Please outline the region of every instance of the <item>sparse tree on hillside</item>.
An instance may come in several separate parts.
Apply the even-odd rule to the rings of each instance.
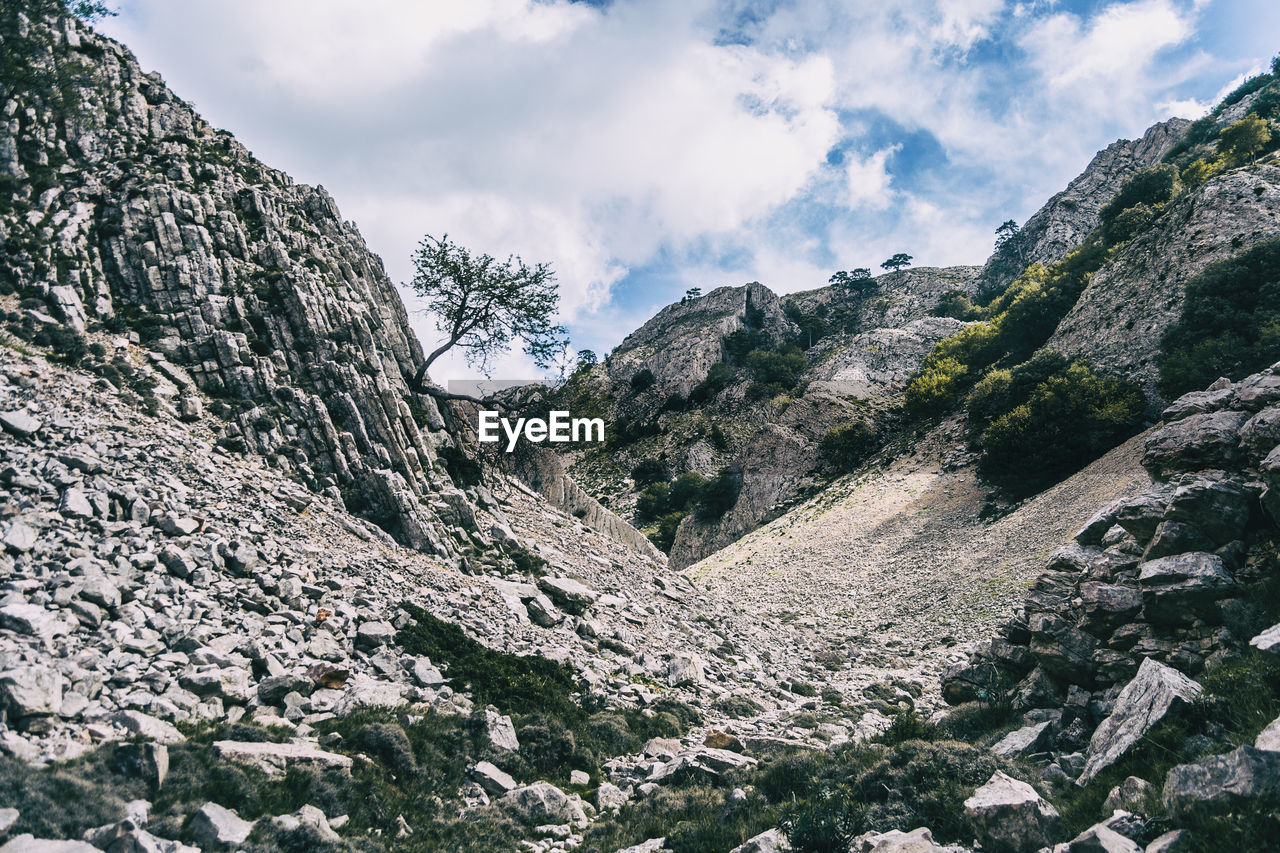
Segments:
[[[598,361],[597,355],[591,349],[583,349],[578,352],[578,357],[577,362],[580,368],[589,368],[596,365]]]
[[[464,350],[466,362],[488,376],[491,361],[518,340],[522,342],[524,351],[540,369],[549,369],[567,344],[564,327],[552,322],[560,301],[553,273],[547,264],[528,265],[516,255],[501,262],[487,254],[472,255],[468,250],[449,241],[446,235],[438,239],[427,235],[414,255],[415,275],[411,285],[416,294],[427,302],[426,310],[436,318],[437,329],[445,335],[445,341],[426,357],[409,384],[413,391],[447,399],[475,400],[467,396],[448,393],[426,382],[427,372],[433,362],[456,346]]]
[[[699,287],[693,287],[686,290],[685,296],[682,301],[691,300],[698,298],[702,295],[702,289]]]
[[[1247,161],[1263,151],[1271,140],[1272,135],[1267,121],[1255,115],[1251,115],[1226,127],[1219,134],[1219,150],[1230,155],[1239,163]]]
[[[1020,233],[1020,229],[1016,221],[1012,219],[1008,219],[998,226],[996,232],[995,250],[998,251],[1007,243],[1014,238]]]
[[[874,289],[876,285],[869,268],[855,268],[848,271],[838,271],[830,277],[829,284],[840,288],[851,294],[862,294]]]
[[[910,265],[913,259],[911,255],[901,252],[895,254],[881,264],[882,268],[895,272]]]

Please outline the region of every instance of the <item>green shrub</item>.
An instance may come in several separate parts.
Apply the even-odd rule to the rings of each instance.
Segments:
[[[428,656],[437,664],[446,664],[450,681],[457,687],[467,687],[479,705],[492,704],[505,711],[529,712],[542,711],[564,717],[580,715],[580,710],[570,697],[578,688],[575,674],[567,666],[536,655],[520,656],[495,651],[470,638],[455,624],[439,619],[416,605],[406,602],[403,606],[416,622],[398,631],[397,641],[407,653]]]
[[[983,315],[982,309],[974,305],[969,295],[962,291],[954,290],[946,293],[930,313],[934,316],[941,317],[948,317],[964,321],[980,320]]]
[[[758,703],[748,697],[738,696],[726,696],[716,700],[712,705],[713,709],[732,718],[747,718],[755,716],[763,711],[763,707]]]
[[[670,474],[665,463],[659,459],[653,458],[647,458],[642,460],[632,469],[631,476],[635,484],[639,488],[655,483],[666,483],[670,478]]]
[[[755,381],[766,385],[773,384],[781,385],[785,389],[794,386],[800,376],[808,367],[808,361],[801,350],[794,346],[788,346],[776,351],[755,350],[747,354],[746,363]]]
[[[656,377],[652,370],[644,368],[633,374],[630,380],[630,386],[633,392],[640,393],[655,385]]]
[[[1222,375],[1237,380],[1266,367],[1275,361],[1280,350],[1280,240],[1273,240],[1258,245],[1229,259],[1212,264],[1188,283],[1181,317],[1163,336],[1158,361],[1161,393],[1174,399],[1189,391],[1202,389]]]
[[[1154,215],[1154,208],[1167,202],[1173,197],[1177,189],[1178,171],[1173,165],[1165,163],[1138,173],[1128,180],[1109,202],[1102,207],[1099,212],[1102,233],[1109,246],[1130,238],[1140,226],[1144,226]],[[1134,208],[1139,208],[1146,213],[1133,213]],[[1127,212],[1130,214],[1125,222],[1121,221]],[[1145,214],[1146,220],[1140,224],[1137,220],[1142,219]]]
[[[697,472],[690,471],[681,475],[670,484],[668,496],[668,508],[673,511],[677,511],[690,509],[697,501],[700,495],[707,484],[707,479]]]
[[[700,404],[710,401],[732,382],[735,377],[735,372],[731,366],[723,362],[718,362],[710,368],[707,376],[691,390],[688,398],[690,402]]]
[[[657,531],[649,537],[655,546],[665,553],[669,552],[673,544],[679,526],[688,513],[684,511],[674,511],[664,515],[659,519]]]
[[[637,498],[636,509],[636,518],[642,524],[648,521],[659,518],[669,511],[669,485],[663,481],[646,486]]]
[[[357,730],[351,740],[352,746],[373,757],[377,758],[398,776],[410,778],[419,770],[408,737],[403,728],[394,723],[383,723],[379,722],[366,725]]]
[[[1079,360],[1067,367],[1066,371],[1037,385],[1028,400],[992,421],[982,434],[979,472],[988,480],[1015,495],[1033,494],[1076,471],[1132,434],[1141,423],[1146,403],[1138,387],[1129,382],[1097,376],[1087,364]]]
[[[866,420],[858,419],[848,424],[829,430],[823,437],[819,446],[820,453],[825,462],[837,471],[844,472],[852,471],[864,462],[877,448],[879,440],[876,430]]]
[[[518,571],[528,575],[541,576],[546,572],[547,561],[537,554],[522,546],[516,546],[509,551],[508,555],[512,560]]]
[[[723,517],[736,503],[741,485],[739,476],[731,467],[725,467],[716,476],[706,483],[699,493],[697,508],[697,515],[700,520],[713,521]]]

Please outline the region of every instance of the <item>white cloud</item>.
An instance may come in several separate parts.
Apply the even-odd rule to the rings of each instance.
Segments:
[[[869,210],[882,210],[888,207],[892,200],[891,179],[886,166],[889,157],[901,149],[901,145],[893,145],[878,151],[863,160],[850,155],[847,159],[845,174],[848,203],[851,207]]]

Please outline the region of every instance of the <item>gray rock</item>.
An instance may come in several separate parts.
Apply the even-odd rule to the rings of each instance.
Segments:
[[[1257,635],[1250,640],[1250,645],[1262,651],[1274,654],[1280,654],[1280,624],[1277,624]]]
[[[1202,806],[1220,809],[1242,805],[1253,799],[1280,794],[1280,752],[1260,750],[1250,746],[1242,746],[1230,753],[1206,757],[1195,762],[1175,766],[1169,771],[1163,791],[1163,804],[1175,818],[1187,810]]]
[[[187,551],[173,544],[166,544],[159,554],[159,561],[173,576],[184,579],[189,578],[198,569],[198,563]]]
[[[546,782],[536,782],[530,785],[517,788],[504,795],[500,801],[503,806],[522,822],[532,825],[553,824],[566,824],[585,825],[586,816],[578,802],[571,798],[558,788]]]
[[[1090,740],[1087,763],[1076,784],[1083,786],[1129,751],[1149,729],[1196,698],[1201,690],[1200,686],[1181,673],[1148,657],[1142,661],[1137,674],[1122,690],[1116,700],[1112,714],[1099,725]]]
[[[1011,732],[991,747],[991,751],[998,755],[1009,757],[1022,756],[1044,751],[1050,746],[1052,721],[1047,720],[1030,726],[1026,726]]]
[[[778,853],[794,850],[787,837],[777,828],[768,830],[749,839],[742,844],[732,849],[729,853]]]
[[[365,621],[358,626],[356,639],[358,645],[368,648],[386,645],[392,642],[395,638],[396,630],[390,623],[379,621]]]
[[[321,750],[307,743],[283,743],[215,741],[213,747],[218,756],[226,760],[255,765],[270,775],[282,773],[291,765],[311,766],[331,770],[349,770],[352,764],[350,757]]]
[[[1185,849],[1186,845],[1186,839],[1184,830],[1173,830],[1159,836],[1146,846],[1145,853],[1174,853],[1174,851]]]
[[[165,721],[134,710],[123,710],[114,715],[112,721],[130,733],[139,735],[165,745],[175,745],[185,742],[185,736],[173,725]]]
[[[1232,468],[1241,461],[1242,455],[1239,446],[1239,432],[1250,416],[1245,412],[1219,411],[1205,414],[1193,415],[1158,429],[1145,442],[1142,463],[1154,476],[1161,477],[1179,471],[1194,471],[1209,468]]]
[[[1193,552],[1151,560],[1141,565],[1138,581],[1142,591],[1145,616],[1148,622],[1159,624],[1176,624],[1213,613],[1215,602],[1231,594],[1237,585],[1220,557],[1210,553]]]
[[[0,853],[99,853],[98,849],[87,842],[70,840],[53,840],[37,839],[29,834],[23,834],[13,838],[0,847]]]
[[[603,782],[597,789],[595,795],[595,805],[601,811],[615,810],[620,808],[630,800],[630,793],[609,782]]]
[[[580,770],[572,770],[570,773],[570,784],[579,787],[590,785],[590,776],[587,772]]]
[[[0,412],[0,428],[20,438],[28,438],[37,433],[43,428],[42,422],[24,410]]]
[[[15,553],[25,553],[31,550],[35,545],[38,537],[35,530],[20,520],[15,520],[6,527],[0,542],[7,549]]]
[[[260,680],[257,686],[257,693],[260,700],[266,705],[274,705],[280,703],[288,693],[298,693],[304,696],[309,695],[315,687],[315,682],[307,676],[295,673],[286,673],[278,676],[269,676]]]
[[[1280,376],[1270,372],[1265,372],[1250,376],[1241,381],[1237,386],[1234,403],[1241,408],[1253,412],[1280,402]]]
[[[1261,750],[1280,752],[1280,716],[1266,726],[1259,734],[1255,740],[1254,748]]]
[[[62,494],[59,506],[60,513],[65,516],[87,519],[93,517],[94,513],[93,507],[83,490],[76,488],[68,488]]]
[[[419,657],[414,660],[412,671],[414,678],[421,686],[434,688],[444,684],[446,680],[438,668],[434,666],[428,658]]]
[[[667,683],[672,686],[704,683],[706,679],[702,659],[695,654],[678,654],[672,658],[668,664],[667,673]]]
[[[486,729],[490,743],[495,748],[508,751],[519,751],[520,745],[511,718],[501,714],[493,707],[485,708],[485,719]]]
[[[966,853],[963,848],[955,846],[943,846],[935,842],[929,829],[921,827],[909,832],[894,830],[882,833],[870,832],[860,836],[853,841],[849,849],[850,853]]]
[[[1166,520],[1183,522],[1206,534],[1218,546],[1240,537],[1250,517],[1254,504],[1254,493],[1242,483],[1225,476],[1202,475],[1183,479],[1174,491]]]
[[[1129,776],[1109,792],[1103,807],[1105,812],[1113,812],[1118,809],[1130,812],[1137,812],[1141,813],[1145,811],[1148,797],[1155,791],[1154,786],[1142,778],[1134,776]]]
[[[113,759],[115,768],[123,775],[141,780],[153,787],[160,787],[167,776],[169,769],[169,758],[167,746],[155,742],[139,743],[119,743],[115,746]]]
[[[15,808],[0,808],[0,836],[6,834],[16,823],[20,816],[19,810]]]
[[[564,616],[556,608],[550,599],[545,594],[540,594],[524,603],[529,619],[536,625],[546,628],[554,627],[564,620]]]
[[[293,832],[304,826],[312,827],[322,840],[333,842],[342,840],[321,809],[311,805],[305,805],[291,815],[284,815],[273,817],[271,822],[286,832]]]
[[[569,613],[579,614],[594,604],[599,598],[598,592],[571,578],[563,577],[543,577],[538,580],[538,586],[556,604]]]
[[[471,777],[488,793],[496,796],[500,796],[518,787],[516,781],[508,774],[488,761],[480,761],[470,772]]]
[[[232,811],[210,801],[201,807],[191,819],[190,830],[195,841],[203,848],[221,849],[234,847],[244,843],[254,828],[254,822],[243,820]]]
[[[70,627],[48,610],[38,605],[18,602],[0,607],[0,627],[19,633],[47,639],[70,631]]]
[[[1227,387],[1222,389],[1189,392],[1171,403],[1162,413],[1162,421],[1172,422],[1192,415],[1210,413],[1227,407],[1235,395],[1235,387]]]
[[[0,671],[0,705],[10,720],[20,720],[32,717],[42,717],[58,715],[62,709],[65,680],[57,671],[45,666],[28,666]]]
[[[997,770],[989,781],[964,802],[964,811],[967,822],[983,846],[983,850],[1007,853],[1036,849],[1048,845],[1061,818],[1054,807],[1042,798],[1031,785],[1009,776]]]
[[[1087,829],[1066,844],[1062,853],[1143,853],[1142,846],[1111,828],[1103,822]]]

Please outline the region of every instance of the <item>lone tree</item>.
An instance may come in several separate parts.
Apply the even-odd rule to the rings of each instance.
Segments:
[[[693,287],[686,290],[684,297],[681,298],[681,303],[699,298],[701,296],[702,292],[700,287]]]
[[[905,267],[910,265],[913,259],[911,255],[901,252],[895,254],[881,264],[882,268],[895,272]]]
[[[995,250],[998,251],[1007,243],[1019,234],[1020,228],[1015,220],[1010,219],[997,226],[996,232]]]
[[[477,400],[468,396],[449,393],[425,382],[431,364],[455,346],[464,350],[466,362],[488,376],[491,360],[519,338],[525,352],[541,370],[550,368],[567,344],[565,328],[552,322],[560,300],[553,273],[548,264],[528,265],[517,255],[500,262],[488,254],[472,255],[468,250],[449,241],[447,235],[437,239],[428,235],[423,239],[413,257],[415,273],[411,286],[417,295],[427,301],[427,311],[435,316],[437,329],[446,336],[445,342],[428,354],[409,384],[412,391],[446,399]]]

